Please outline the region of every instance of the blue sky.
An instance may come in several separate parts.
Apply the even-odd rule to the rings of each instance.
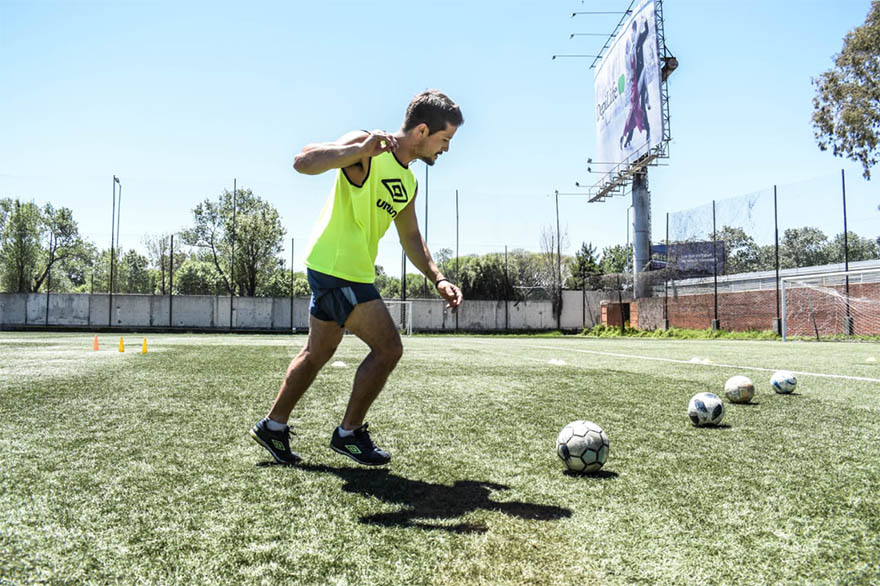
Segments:
[[[290,238],[295,238],[295,268],[302,269],[308,235],[331,188],[333,175],[301,176],[291,169],[292,157],[308,142],[331,140],[352,129],[398,129],[408,100],[422,89],[441,88],[461,105],[466,121],[447,152],[428,173],[428,242],[431,249],[455,248],[455,189],[459,190],[461,254],[519,248],[540,251],[541,229],[555,227],[554,190],[571,194],[595,179],[585,170],[595,137],[591,59],[551,59],[551,55],[595,53],[603,40],[570,33],[610,32],[618,16],[570,16],[573,11],[624,9],[627,0],[386,2],[67,2],[0,0],[0,195],[73,208],[81,233],[101,247],[109,246],[113,173],[123,181],[120,245],[143,250],[143,236],[180,231],[191,223],[191,208],[231,187],[234,179],[277,207],[287,230],[287,260]],[[830,67],[847,31],[863,23],[870,0],[776,2],[665,0],[666,42],[681,64],[669,81],[671,128],[670,160],[651,171],[653,241],[664,238],[665,214],[779,185],[781,227],[814,223],[831,235],[838,232],[840,168],[846,169],[850,229],[872,237],[880,235],[877,186],[862,180],[860,167],[816,148],[810,120],[814,90],[809,80]],[[572,254],[583,240],[601,247],[625,242],[629,195],[590,205],[582,195],[562,195],[559,218]],[[400,273],[400,249],[392,229],[384,239],[378,261],[392,274]],[[423,222],[426,204],[423,184],[416,209]],[[420,162],[412,165],[418,180],[424,184],[425,168]]]

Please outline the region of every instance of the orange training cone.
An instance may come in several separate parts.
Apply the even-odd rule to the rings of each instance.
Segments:
[[[98,336],[96,335],[94,336],[93,345],[93,349],[94,351],[98,351],[99,349],[98,340]]]
[[[147,352],[147,343],[146,338],[144,338],[141,352],[142,354],[146,354]]]
[[[125,352],[123,339],[121,336],[119,346],[119,352]]]

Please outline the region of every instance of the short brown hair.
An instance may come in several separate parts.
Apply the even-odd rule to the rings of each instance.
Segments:
[[[430,134],[444,130],[448,124],[457,127],[462,125],[464,120],[458,105],[442,92],[433,89],[417,94],[407,107],[404,123],[403,130],[408,132],[423,122],[427,125]]]

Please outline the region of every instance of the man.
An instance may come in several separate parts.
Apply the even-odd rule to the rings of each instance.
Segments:
[[[417,158],[432,166],[438,157],[449,149],[450,142],[463,120],[459,107],[443,93],[432,89],[416,96],[408,106],[402,128],[393,134],[378,130],[350,132],[334,142],[307,145],[295,158],[294,169],[309,176],[337,168],[334,190],[324,208],[313,233],[310,251],[306,260],[308,281],[312,290],[308,340],[298,355],[292,359],[270,413],[249,431],[254,440],[268,450],[278,464],[295,464],[301,458],[290,449],[288,419],[292,410],[339,345],[346,328],[362,339],[371,350],[357,369],[349,402],[340,426],[333,431],[330,448],[364,465],[382,465],[390,462],[390,455],[372,442],[364,417],[403,353],[399,334],[374,284],[378,243],[393,219],[403,248],[412,263],[433,282],[450,309],[455,312],[462,302],[461,290],[444,277],[434,262],[419,229],[413,203],[417,190],[417,182],[408,164]]]

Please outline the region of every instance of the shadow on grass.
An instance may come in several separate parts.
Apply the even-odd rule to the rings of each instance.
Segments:
[[[440,530],[458,533],[482,533],[488,530],[485,526],[472,523],[443,524],[442,520],[450,520],[478,510],[495,511],[523,519],[541,521],[548,521],[571,517],[571,510],[554,506],[522,502],[496,502],[489,498],[491,493],[509,488],[503,485],[489,482],[469,480],[458,480],[451,486],[409,479],[392,473],[385,468],[371,469],[314,465],[299,465],[295,467],[309,472],[328,473],[333,474],[345,481],[342,490],[348,492],[376,498],[386,502],[405,506],[402,510],[365,516],[360,519],[362,523],[388,527],[415,528],[430,530]]]
[[[693,429],[700,431],[723,430],[731,429],[732,428],[731,424],[723,423],[721,424],[713,425],[693,426]]]
[[[566,470],[562,473],[567,477],[589,480],[601,480],[614,479],[619,477],[618,473],[608,470],[600,470],[592,473],[577,472],[570,470]]]

